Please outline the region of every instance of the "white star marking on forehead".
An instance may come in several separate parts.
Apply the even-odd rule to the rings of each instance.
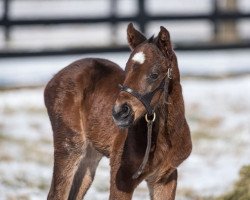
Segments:
[[[139,64],[143,64],[145,60],[145,54],[143,52],[139,52],[137,53],[133,56],[132,60],[139,63]]]

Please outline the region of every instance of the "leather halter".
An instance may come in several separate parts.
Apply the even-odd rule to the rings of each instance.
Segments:
[[[147,112],[145,116],[145,119],[147,123],[147,145],[143,160],[140,166],[137,170],[133,175],[132,178],[135,179],[139,177],[142,173],[147,163],[149,157],[151,146],[152,132],[153,122],[155,121],[156,115],[154,111],[154,108],[150,105],[153,98],[157,91],[162,90],[164,90],[165,95],[164,98],[166,104],[167,102],[168,95],[169,89],[169,83],[171,78],[172,80],[172,67],[170,67],[167,72],[160,84],[156,89],[151,92],[145,94],[141,94],[138,92],[126,86],[118,85],[120,86],[120,90],[128,93],[132,95],[138,99],[144,106]],[[149,119],[148,116],[153,116],[152,119]]]
[[[159,90],[163,90],[168,93],[165,93],[165,95],[168,95],[169,79],[172,79],[172,68],[168,68],[167,74],[166,74],[158,87],[151,92],[145,93],[147,94],[142,94],[132,89],[127,86],[119,84],[120,90],[128,93],[132,95],[138,99],[144,106],[147,112],[148,117],[149,116],[152,116],[154,113],[154,109],[151,105],[151,102],[154,96]]]

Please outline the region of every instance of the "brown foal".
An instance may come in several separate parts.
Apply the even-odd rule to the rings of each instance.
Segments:
[[[177,167],[190,155],[192,147],[189,128],[185,118],[183,97],[177,60],[171,44],[169,32],[162,26],[156,38],[147,39],[129,23],[127,31],[128,42],[132,51],[124,72],[119,66],[112,62],[104,59],[88,58],[76,61],[56,74],[46,87],[44,92],[45,102],[53,130],[54,144],[54,165],[52,182],[48,196],[49,200],[83,199],[94,178],[96,169],[101,158],[105,156],[110,158],[111,176],[110,200],[127,200],[131,199],[134,191],[140,182],[146,179],[152,200],[174,200],[177,182]],[[148,117],[148,121],[152,122],[152,133],[148,157],[139,174],[134,176],[143,161],[147,145],[148,124],[144,114],[153,115]],[[148,94],[153,94],[150,99]],[[122,85],[120,90],[118,84]]]

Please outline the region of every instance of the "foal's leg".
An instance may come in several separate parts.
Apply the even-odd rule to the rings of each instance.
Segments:
[[[138,184],[135,180],[132,179],[132,174],[125,170],[127,169],[122,167],[116,168],[119,166],[111,166],[111,178],[110,195],[109,200],[131,200],[134,190]]]
[[[149,180],[147,182],[150,193],[151,200],[174,200],[175,198],[177,182],[177,168],[176,170],[172,172],[172,174],[165,179],[164,178],[159,181],[156,182]]]
[[[96,151],[90,143],[88,143],[88,145],[86,149],[86,152],[81,161],[77,171],[75,175],[70,194],[68,199],[71,200],[82,200],[87,191],[92,183],[95,175],[96,169],[103,155]]]
[[[69,194],[73,179],[75,173],[77,169],[86,147],[86,135],[83,129],[83,116],[81,103],[81,99],[76,97],[72,94],[65,95],[57,92],[57,88],[53,87],[47,87],[45,91],[45,102],[50,119],[53,131],[54,145],[54,164],[52,181],[50,190],[48,196],[48,200],[64,200],[68,199]]]
[[[56,132],[56,134],[54,130],[54,163],[53,176],[50,190],[48,196],[48,200],[64,200],[68,199],[69,194],[73,179],[75,173],[80,162],[83,152],[85,140],[81,131],[77,132],[68,128],[61,126]]]
[[[110,158],[111,173],[110,188],[110,195],[109,200],[131,200],[134,190],[137,186],[142,180],[140,177],[137,179],[133,179],[132,177],[134,173],[138,168],[134,166],[124,152],[127,149],[124,147],[124,143],[126,139],[126,135],[125,133],[123,134],[119,134],[114,143]]]

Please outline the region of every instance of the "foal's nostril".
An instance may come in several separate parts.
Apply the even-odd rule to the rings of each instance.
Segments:
[[[115,105],[117,106],[114,106],[113,111],[112,113],[114,118],[118,120],[122,120],[128,117],[131,113],[131,109],[129,105],[125,104],[124,104],[120,106]]]
[[[130,109],[128,105],[124,104],[122,107],[122,112],[121,110],[122,114],[122,115],[126,116],[130,113]]]

